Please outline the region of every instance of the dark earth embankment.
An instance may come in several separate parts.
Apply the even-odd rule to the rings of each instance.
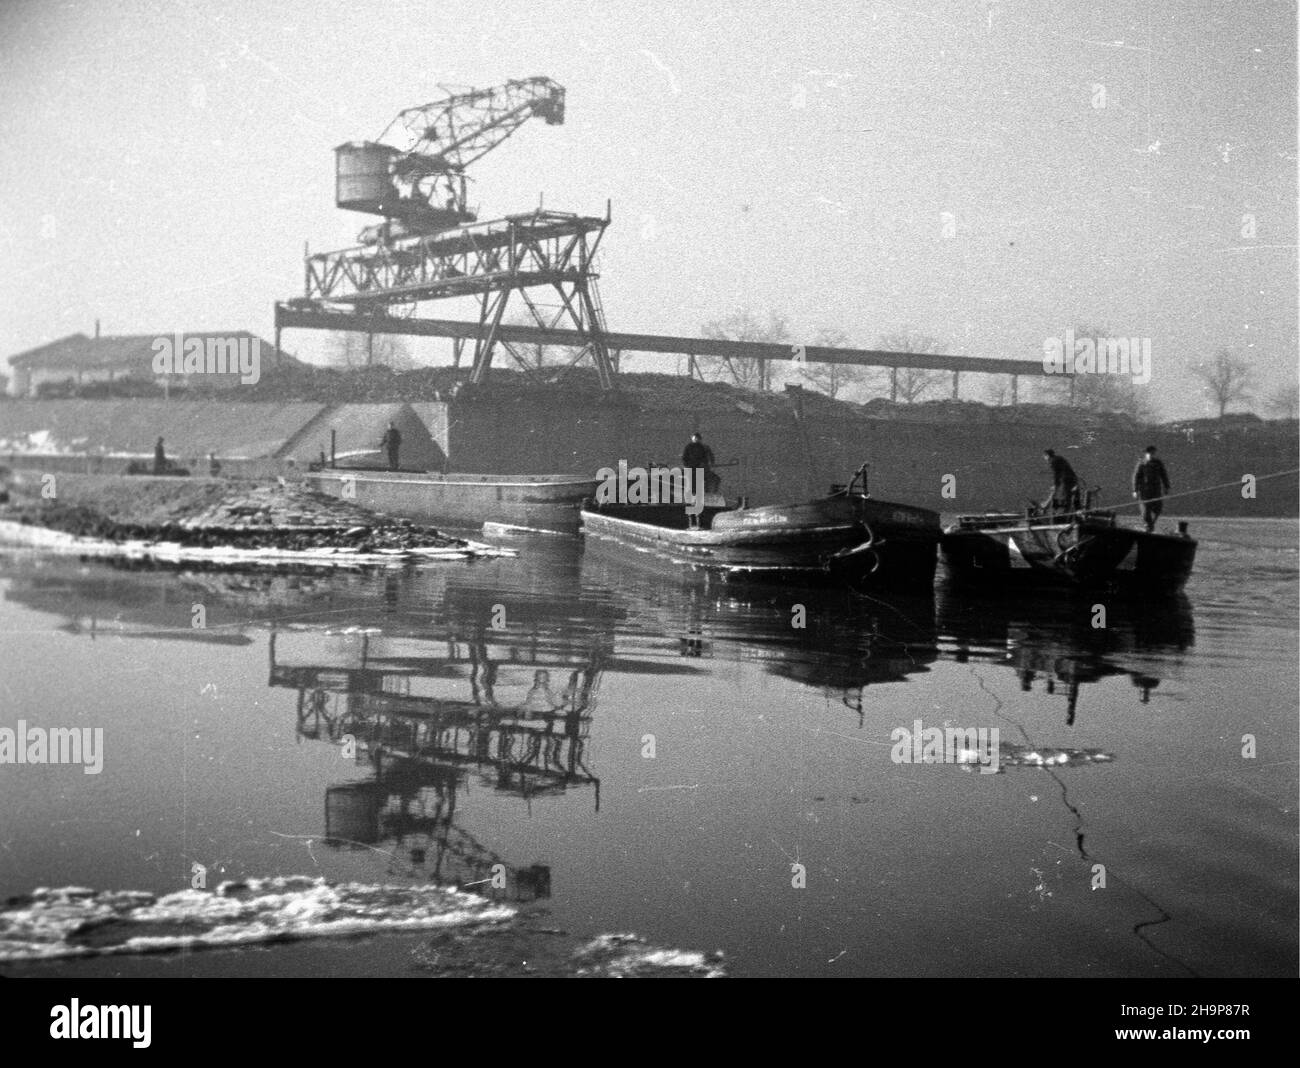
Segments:
[[[1049,487],[1041,450],[1049,446],[1068,458],[1087,487],[1099,487],[1101,505],[1131,508],[1131,471],[1146,444],[1157,444],[1174,481],[1165,515],[1268,517],[1300,515],[1300,428],[1295,420],[1265,420],[1246,414],[1152,425],[1122,414],[1049,404],[991,405],[968,400],[937,399],[904,405],[879,398],[859,405],[805,390],[764,393],[667,374],[622,374],[616,391],[601,391],[592,372],[579,368],[562,377],[550,368],[535,378],[497,368],[483,385],[468,387],[463,370],[428,368],[401,372],[376,366],[352,371],[304,368],[208,399],[116,401],[9,401],[0,407],[0,461],[47,471],[122,469],[127,455],[148,456],[157,434],[166,434],[168,451],[205,471],[207,453],[216,452],[230,473],[296,472],[336,447],[339,454],[374,449],[391,417],[403,427],[403,465],[421,469],[494,474],[573,473],[589,476],[602,467],[677,463],[690,432],[699,429],[728,468],[722,471],[725,493],[759,504],[781,503],[821,493],[868,461],[874,494],[950,513],[1018,509],[1028,497],[1041,500]],[[110,419],[98,417],[114,405],[129,405]],[[1243,489],[1246,475],[1257,481],[1251,493]]]

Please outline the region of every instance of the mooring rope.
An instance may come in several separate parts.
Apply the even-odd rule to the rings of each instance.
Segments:
[[[1243,483],[1239,480],[1163,495],[1158,498],[1150,498],[1127,501],[1113,505],[1107,505],[1106,510],[1116,510],[1126,507],[1142,508],[1146,500],[1155,500],[1166,501],[1210,492],[1231,487],[1240,488]],[[1256,482],[1300,473],[1300,468],[1294,468],[1253,477]],[[1084,509],[1051,514],[1052,519],[1067,519],[1099,509]]]

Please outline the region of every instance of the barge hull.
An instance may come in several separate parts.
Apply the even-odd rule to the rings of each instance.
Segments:
[[[988,587],[1046,586],[1091,589],[1132,594],[1174,594],[1181,590],[1192,572],[1197,546],[1196,540],[1180,535],[1156,534],[1108,524],[1021,523],[1016,525],[973,527],[946,531],[939,545],[946,576],[957,583]]]
[[[730,578],[814,584],[851,584],[885,589],[930,589],[936,570],[937,515],[921,510],[868,502],[873,506],[906,512],[905,527],[880,524],[885,511],[872,518],[877,525],[875,542],[869,544],[867,532],[854,510],[835,501],[822,505],[777,506],[737,512],[718,512],[717,519],[727,518],[726,525],[718,523],[711,529],[689,530],[654,522],[668,515],[651,516],[660,509],[633,506],[620,510],[628,514],[612,514],[610,509],[586,509],[582,514],[584,536],[675,570],[708,571]]]
[[[373,511],[412,520],[466,529],[480,529],[485,522],[570,534],[578,533],[580,503],[594,494],[597,481],[569,475],[504,475],[448,474],[331,469],[310,474],[307,483],[320,492],[345,499]]]

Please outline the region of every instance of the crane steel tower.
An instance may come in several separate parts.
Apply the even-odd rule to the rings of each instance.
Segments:
[[[421,302],[467,296],[478,299],[479,321],[470,381],[482,383],[500,344],[528,371],[529,365],[498,332],[511,294],[517,291],[538,328],[576,330],[580,343],[569,367],[590,356],[604,388],[612,388],[614,371],[606,343],[606,328],[596,285],[595,253],[610,217],[591,217],[542,209],[484,222],[478,221],[467,202],[466,169],[508,138],[532,116],[554,126],[564,122],[564,89],[548,77],[533,77],[482,90],[451,92],[443,99],[401,112],[377,140],[342,144],[336,150],[336,203],[341,208],[380,216],[382,221],[360,232],[359,246],[306,257],[306,299],[290,303],[299,307],[350,306],[353,314],[390,317],[403,306],[413,311]],[[537,291],[554,291],[560,303],[549,307],[538,300]]]

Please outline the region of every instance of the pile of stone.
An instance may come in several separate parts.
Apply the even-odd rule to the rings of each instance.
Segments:
[[[299,549],[311,547],[352,548],[365,552],[447,546],[464,544],[433,529],[417,527],[405,520],[390,518],[336,498],[287,484],[233,484],[229,493],[168,525],[169,539],[189,544],[259,546]]]
[[[25,487],[7,507],[0,507],[0,521],[39,528],[103,544],[158,545],[203,552],[227,549],[239,554],[262,553],[272,555],[345,554],[357,557],[390,556],[481,555],[493,549],[444,535],[437,530],[368,511],[356,505],[285,483],[193,483],[186,489],[138,485],[138,480],[77,478],[60,478],[55,499],[42,498],[35,487]]]

